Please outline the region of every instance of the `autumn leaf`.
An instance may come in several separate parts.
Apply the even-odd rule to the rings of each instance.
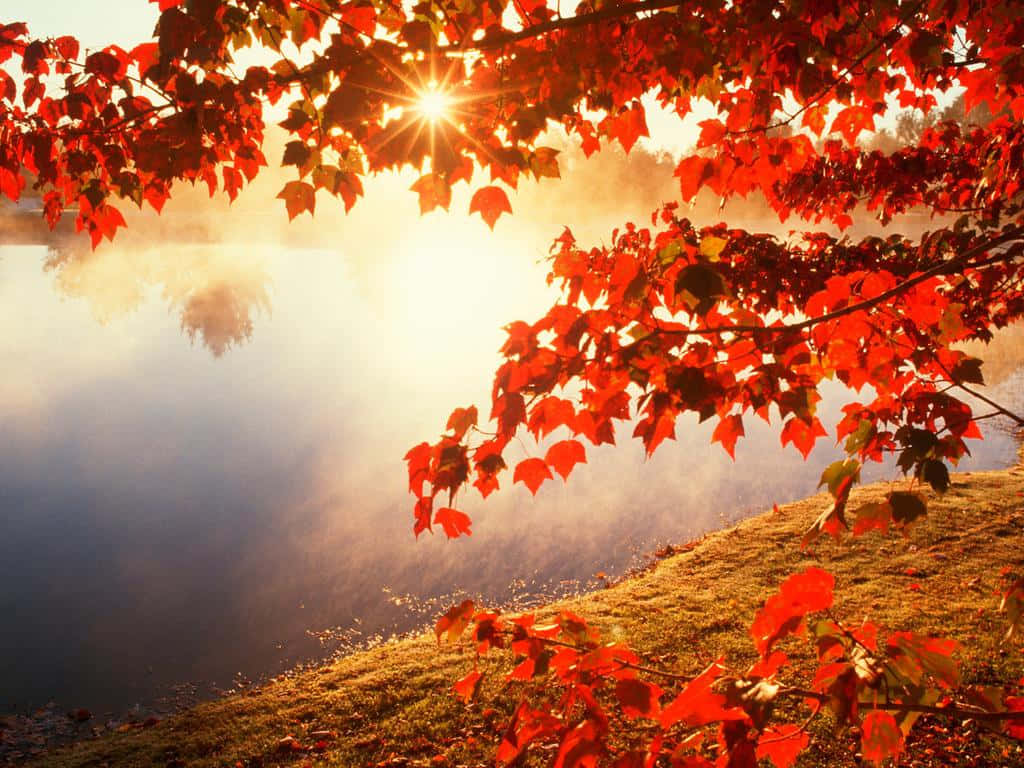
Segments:
[[[764,606],[757,614],[750,628],[750,633],[758,650],[764,657],[772,650],[772,646],[783,637],[802,631],[805,614],[828,609],[833,603],[834,576],[816,567],[811,567],[801,572],[790,576],[782,584],[778,593],[768,598]]]
[[[471,520],[469,516],[455,509],[445,507],[437,510],[434,519],[434,523],[441,525],[445,533],[448,538],[457,538],[461,535],[471,536]]]
[[[512,209],[506,194],[499,186],[487,186],[478,190],[472,197],[469,208],[470,214],[478,212],[492,230],[497,220],[503,212],[511,214]]]
[[[581,463],[586,463],[586,452],[584,446],[577,440],[572,439],[561,441],[554,444],[549,448],[545,457],[545,462],[566,480],[576,464]]]
[[[730,457],[735,460],[735,445],[739,437],[745,434],[741,415],[735,414],[723,417],[719,422],[712,435],[712,442],[720,442]]]
[[[439,174],[431,173],[420,177],[410,188],[419,195],[420,214],[425,214],[439,207],[448,210],[451,202],[451,187],[445,178]]]
[[[741,708],[728,706],[724,695],[714,691],[713,686],[725,670],[720,660],[713,663],[699,675],[687,684],[671,703],[662,708],[659,721],[662,728],[667,729],[680,722],[691,727],[696,727],[722,720],[744,719],[746,715]]]
[[[854,145],[860,132],[865,130],[874,131],[874,115],[871,109],[858,105],[847,107],[840,111],[832,123],[831,131],[841,133],[850,145]]]
[[[315,191],[312,185],[299,181],[293,181],[287,183],[278,195],[277,198],[285,201],[290,221],[304,211],[308,211],[312,215],[315,210]]]
[[[633,678],[620,679],[616,684],[615,694],[626,716],[630,718],[640,718],[657,719],[660,712],[660,704],[659,700],[663,690],[657,685]]]
[[[797,725],[789,724],[767,727],[761,732],[756,749],[756,758],[761,759],[768,759],[774,764],[775,768],[791,768],[796,764],[798,757],[806,748],[809,742],[809,735]]]
[[[467,408],[456,408],[449,417],[446,427],[446,429],[452,432],[454,439],[461,440],[468,430],[477,425],[478,415],[478,410],[474,405]]]
[[[895,759],[903,749],[903,736],[895,719],[890,713],[876,710],[869,713],[864,719],[862,725],[862,737],[861,752],[864,759],[879,765],[890,759]]]
[[[518,463],[514,471],[513,478],[513,482],[523,482],[531,492],[535,496],[538,489],[545,479],[554,479],[547,465],[543,460],[535,458],[530,458],[522,461]]]
[[[442,635],[446,634],[449,642],[456,641],[469,624],[472,618],[475,605],[472,600],[466,600],[448,610],[435,624],[435,634],[440,644]]]
[[[467,704],[477,695],[483,676],[480,672],[475,669],[453,684],[453,688],[457,695]]]

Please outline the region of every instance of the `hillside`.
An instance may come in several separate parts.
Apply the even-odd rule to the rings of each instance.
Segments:
[[[568,608],[598,623],[605,638],[621,638],[679,672],[698,671],[702,661],[724,652],[738,667],[753,657],[746,628],[760,604],[789,571],[819,563],[837,575],[837,613],[854,620],[868,615],[882,626],[948,635],[963,642],[962,660],[967,683],[1014,680],[1024,675],[1024,658],[1019,647],[998,647],[1005,618],[997,613],[1001,566],[1024,569],[1024,466],[1004,471],[954,474],[951,491],[930,501],[930,515],[907,537],[870,535],[836,545],[829,540],[801,553],[798,538],[826,503],[824,494],[787,505],[695,542],[654,563],[648,570],[611,587],[549,607]],[[484,765],[489,762],[515,699],[515,690],[501,690],[500,675],[490,675],[477,702],[467,708],[450,694],[450,684],[468,670],[472,658],[469,646],[439,648],[430,634],[382,646],[224,700],[207,703],[153,726],[107,735],[51,754],[29,765],[68,768],[75,766],[255,767],[281,765],[350,766]],[[1022,746],[980,735],[970,725],[956,755],[933,749],[928,730],[943,726],[925,719],[910,740],[907,765],[1023,765]],[[815,739],[802,765],[856,765],[848,739]],[[282,751],[280,741],[291,734],[303,745],[321,741],[321,752]],[[855,490],[852,504],[883,495],[885,484]]]

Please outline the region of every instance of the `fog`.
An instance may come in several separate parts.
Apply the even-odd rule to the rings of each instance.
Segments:
[[[442,535],[414,537],[403,455],[412,444],[437,437],[452,407],[475,403],[485,408],[506,322],[539,317],[556,295],[545,283],[547,246],[567,223],[582,242],[600,242],[629,218],[644,223],[659,202],[674,197],[670,162],[635,152],[628,162],[612,151],[590,161],[566,152],[562,183],[525,184],[494,232],[464,214],[469,200],[456,194],[451,213],[419,216],[410,175],[376,177],[349,217],[322,198],[314,221],[305,215],[291,224],[273,198],[282,179],[270,172],[233,207],[184,188],[160,215],[132,214],[127,231],[95,252],[65,229],[48,236],[23,212],[8,215],[0,257],[0,356],[9,363],[0,382],[0,610],[6,618],[0,641],[0,709],[33,707],[50,699],[100,712],[150,705],[179,682],[230,685],[236,673],[258,678],[329,651],[306,633],[339,627],[355,639],[421,626],[457,594],[469,593],[497,605],[594,585],[597,571],[620,575],[664,541],[682,542],[740,517],[813,492],[822,468],[838,451],[823,443],[806,462],[768,426],[751,424],[733,462],[710,439],[711,426],[680,419],[676,437],[648,461],[624,428],[618,448],[593,449],[567,485],[549,482],[534,498],[521,487],[505,488],[484,502],[474,495],[460,506],[474,517],[472,538],[449,542]],[[1014,459],[1011,436],[995,429],[967,466],[996,467]],[[822,420],[834,424],[844,393],[838,388],[826,391]],[[742,213],[753,228],[772,227],[763,209],[753,205]],[[703,201],[694,218],[718,216],[715,201]],[[1011,365],[1002,384],[1019,393]]]

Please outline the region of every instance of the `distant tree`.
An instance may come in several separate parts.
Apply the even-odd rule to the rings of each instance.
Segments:
[[[586,446],[615,442],[617,425],[630,421],[649,454],[672,436],[681,413],[716,422],[713,439],[731,454],[752,416],[781,422],[781,440],[807,454],[826,432],[816,413],[821,382],[835,378],[855,390],[837,429],[849,457],[826,468],[821,478],[835,500],[806,536],[906,528],[927,511],[926,485],[941,493],[981,419],[996,415],[1024,421],[980,391],[982,364],[953,346],[964,340],[983,340],[1024,313],[1022,286],[1024,127],[1024,8],[1015,0],[877,0],[823,4],[780,0],[582,2],[571,10],[532,0],[430,0],[410,5],[391,0],[161,0],[157,37],[128,51],[112,46],[83,57],[73,37],[34,40],[23,23],[0,26],[0,59],[19,63],[24,82],[0,73],[0,191],[17,200],[30,170],[51,226],[70,207],[95,246],[123,225],[119,200],[160,209],[182,179],[234,195],[266,165],[262,149],[268,106],[281,108],[280,126],[291,135],[281,162],[296,173],[280,192],[290,218],[315,209],[319,191],[355,205],[365,174],[411,165],[422,171],[413,188],[423,212],[451,206],[452,186],[463,181],[473,189],[469,207],[491,226],[512,208],[506,191],[524,179],[559,176],[558,152],[542,144],[547,129],[558,124],[589,154],[614,141],[628,151],[647,133],[645,94],[682,119],[707,102],[717,115],[700,123],[696,149],[676,164],[680,200],[654,213],[649,228],[625,224],[604,247],[583,247],[567,228],[553,243],[550,279],[563,287],[561,299],[540,320],[510,324],[491,404],[492,429],[479,430],[477,408],[457,408],[438,442],[416,445],[407,455],[417,533],[437,525],[451,538],[470,533],[471,519],[455,505],[469,484],[487,497],[507,474],[532,490],[586,460]],[[439,622],[438,633],[456,637],[471,623],[478,650],[507,645],[523,659],[512,676],[540,680],[540,693],[518,707],[496,758],[512,763],[534,744],[552,743],[555,767],[611,765],[753,766],[760,757],[789,767],[808,744],[807,723],[776,703],[796,699],[860,729],[862,756],[877,763],[899,756],[908,730],[921,713],[986,722],[1010,737],[1024,737],[1024,699],[1015,685],[981,688],[962,685],[949,640],[841,624],[831,617],[833,577],[813,567],[788,578],[755,618],[750,632],[761,661],[748,671],[729,673],[720,661],[695,677],[652,671],[622,644],[601,644],[583,619],[565,613],[550,627],[457,606]],[[908,210],[942,216],[925,236],[844,239],[822,230],[780,240],[719,225],[695,226],[680,207],[706,188],[724,200],[759,193],[782,220],[846,230],[857,215],[888,221]],[[883,502],[846,510],[862,463],[893,454],[910,481]],[[804,688],[779,682],[789,660],[774,646],[803,628],[810,616],[820,667]],[[887,97],[915,113],[899,122],[890,152],[866,152],[858,142],[887,110]],[[970,131],[962,120],[935,119],[936,94],[962,88],[964,115],[982,106],[992,118]],[[1024,583],[1018,579],[1003,595],[1013,632],[1020,629]],[[267,63],[236,72],[234,53],[252,44],[265,50]],[[527,434],[539,443],[535,456],[511,459]],[[475,670],[455,687],[471,699],[481,679]],[[975,414],[967,395],[992,409]]]

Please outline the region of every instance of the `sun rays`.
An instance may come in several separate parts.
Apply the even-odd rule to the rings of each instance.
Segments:
[[[448,117],[452,104],[452,100],[448,92],[439,88],[438,84],[432,82],[424,89],[419,92],[415,107],[416,111],[427,121],[435,123]]]

